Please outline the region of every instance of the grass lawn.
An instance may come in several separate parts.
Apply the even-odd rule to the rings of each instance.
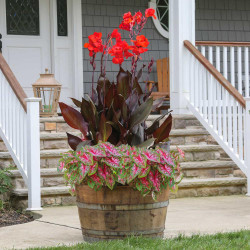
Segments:
[[[198,236],[186,237],[180,236],[176,238],[163,240],[157,239],[151,239],[147,238],[135,237],[129,238],[125,240],[119,240],[93,243],[93,244],[84,243],[69,247],[64,247],[36,248],[32,248],[32,250],[45,249],[50,250],[65,249],[79,250],[77,249],[96,250],[123,250],[132,249],[137,250],[142,249],[148,250],[175,249],[188,249],[192,250],[203,249],[211,250],[216,249],[233,249],[237,250],[250,249],[250,230],[231,233],[219,234],[208,236]]]

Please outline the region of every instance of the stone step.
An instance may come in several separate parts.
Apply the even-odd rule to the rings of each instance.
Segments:
[[[177,193],[171,193],[172,198],[195,197],[217,196],[230,195],[234,195],[245,194],[246,192],[247,179],[245,178],[232,177],[229,177],[225,178],[218,178],[196,179],[183,179],[183,180],[180,184]]]
[[[226,177],[228,178],[218,178],[196,179],[183,179],[179,186],[177,193],[171,193],[171,198],[193,197],[216,196],[223,195],[227,195],[246,194],[246,185],[247,181],[246,178]],[[42,206],[63,205],[75,205],[75,197],[70,196],[69,188],[65,186],[60,187],[45,187],[41,188],[42,200]],[[17,189],[13,190],[13,194],[12,201],[13,205],[17,207],[27,207],[27,197],[28,193],[27,189],[23,188],[24,189]]]
[[[237,167],[235,163],[231,161],[227,161],[211,160],[212,161],[196,162],[182,162],[180,166],[185,178],[212,178],[233,177],[231,176],[241,177],[245,177],[242,171],[240,176],[238,172],[234,175],[235,169]],[[57,168],[47,168],[41,169],[41,187],[65,186],[65,182],[63,178],[63,173],[57,171]],[[20,188],[26,188],[26,185],[19,171],[17,170],[11,170],[12,182],[14,187],[19,189]]]
[[[184,177],[189,178],[213,178],[230,177],[234,176],[235,167],[237,167],[237,165],[232,161],[211,160],[210,161],[190,162],[182,162],[180,166],[181,166],[182,173],[184,174]]]
[[[219,151],[220,147],[221,146],[215,145],[181,145],[183,146],[179,146],[185,153],[185,159],[181,161],[198,161],[215,160],[219,159],[220,155]],[[61,158],[61,153],[67,152],[69,150],[67,149],[52,149],[50,150],[41,150],[41,168],[50,168],[57,167],[59,159]],[[7,152],[0,152],[0,167],[5,168],[11,167],[15,167],[15,165],[11,158],[10,154]],[[171,150],[177,152],[177,147],[175,146],[171,146]]]

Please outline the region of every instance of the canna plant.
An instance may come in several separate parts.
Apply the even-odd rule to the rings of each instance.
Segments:
[[[112,31],[103,42],[102,38],[102,34],[96,32],[89,36],[89,42],[83,46],[89,50],[90,62],[93,68],[92,85],[92,90],[91,95],[81,100],[71,99],[78,110],[71,107],[64,103],[59,103],[62,115],[67,123],[72,127],[81,131],[83,137],[80,138],[68,133],[68,142],[73,150],[77,150],[86,145],[96,145],[99,141],[108,142],[116,146],[127,144],[131,146],[154,148],[161,143],[167,141],[170,133],[172,122],[172,118],[171,114],[165,114],[158,118],[151,126],[147,127],[145,122],[151,112],[154,111],[162,105],[164,99],[153,100],[151,96],[151,92],[146,89],[143,91],[139,83],[146,65],[144,64],[138,70],[138,64],[141,59],[141,55],[148,50],[149,40],[141,33],[149,17],[155,17],[154,9],[146,9],[144,17],[140,11],[133,16],[130,12],[124,14],[122,22],[118,28],[129,31],[130,44],[123,40],[118,29]],[[112,62],[119,65],[119,71],[116,77],[116,81],[112,82],[106,77],[106,65],[109,56],[112,56]],[[94,73],[96,69],[96,54],[101,53],[100,75],[96,82],[96,87],[94,90]],[[122,64],[126,58],[131,60],[131,71],[123,69]],[[151,73],[154,61],[152,58],[150,62],[147,66],[147,75]],[[167,117],[160,126],[160,122],[166,115]]]
[[[139,83],[146,67],[148,78],[154,62],[153,58],[148,65],[144,64],[138,69],[142,54],[148,51],[149,40],[141,33],[149,17],[155,18],[154,9],[146,9],[144,17],[140,11],[133,16],[130,12],[124,14],[122,22],[118,28],[129,31],[130,44],[123,40],[118,29],[113,30],[103,42],[101,33],[96,32],[89,36],[89,42],[83,46],[89,50],[90,62],[93,68],[92,83],[92,90],[90,96],[81,100],[72,99],[77,109],[71,107],[64,103],[59,103],[62,114],[68,125],[81,131],[81,138],[68,133],[68,142],[72,150],[63,154],[60,162],[59,171],[63,171],[66,180],[74,194],[76,185],[83,183],[98,191],[103,185],[112,189],[117,185],[128,185],[136,189],[146,196],[150,192],[155,200],[156,195],[168,186],[173,190],[177,190],[177,185],[181,179],[179,164],[179,156],[184,157],[184,153],[178,148],[179,153],[170,152],[164,149],[168,143],[172,124],[172,117],[170,113],[164,114],[154,121],[152,125],[146,127],[146,121],[150,113],[162,105],[164,99],[152,100],[151,91],[143,90]],[[119,71],[116,77],[116,81],[111,82],[106,75],[106,66],[109,55],[112,57],[112,63],[119,65]],[[96,87],[94,89],[96,64],[95,60],[97,53],[101,53],[100,74],[96,82]],[[131,70],[124,70],[122,65],[125,59],[131,59]],[[159,122],[164,119],[163,123]]]

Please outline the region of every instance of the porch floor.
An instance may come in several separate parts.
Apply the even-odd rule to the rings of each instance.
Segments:
[[[193,198],[171,199],[168,211],[166,223],[165,238],[174,237],[183,234],[187,236],[195,234],[213,234],[219,232],[224,232],[237,231],[243,229],[250,229],[250,197],[242,195],[238,196],[228,196]],[[37,220],[29,223],[0,228],[0,243],[1,249],[16,249],[34,247],[68,245],[83,242],[78,217],[77,207],[73,206],[61,207],[50,207],[36,213]]]

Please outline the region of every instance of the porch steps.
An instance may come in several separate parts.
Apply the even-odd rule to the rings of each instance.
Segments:
[[[184,177],[176,194],[171,194],[172,198],[222,195],[243,194],[246,192],[246,179],[244,175],[225,153],[221,148],[202,126],[196,118],[192,115],[177,116],[173,119],[173,128],[171,132],[171,150],[177,151],[176,145],[185,151],[186,156],[185,160],[181,162],[181,166]],[[61,174],[57,172],[58,161],[61,153],[66,152],[69,148],[67,141],[67,136],[65,132],[69,132],[75,135],[80,135],[79,132],[69,127],[64,121],[62,117],[57,117],[53,118],[41,118],[40,126],[41,132],[41,172],[42,206],[62,205],[68,205],[75,204],[75,198],[70,195]],[[0,139],[0,168],[7,168],[11,167],[12,176],[14,187],[12,198],[13,203],[18,207],[25,207],[27,204],[27,188],[18,170],[13,169],[14,165],[9,154],[4,148]],[[149,116],[149,118],[147,122],[149,126],[158,116]]]
[[[244,187],[246,183],[246,178],[226,177],[222,178],[190,179],[184,179],[179,186],[178,193],[171,193],[170,198],[195,197],[215,196],[222,195],[226,195],[241,194],[245,191]],[[75,204],[75,197],[72,197],[69,193],[69,188],[65,186],[58,186],[54,187],[41,187],[42,201],[42,206],[61,205],[70,205]],[[28,191],[25,187],[25,189],[14,189],[13,192],[16,207],[21,207],[26,206],[26,202],[28,193]]]

